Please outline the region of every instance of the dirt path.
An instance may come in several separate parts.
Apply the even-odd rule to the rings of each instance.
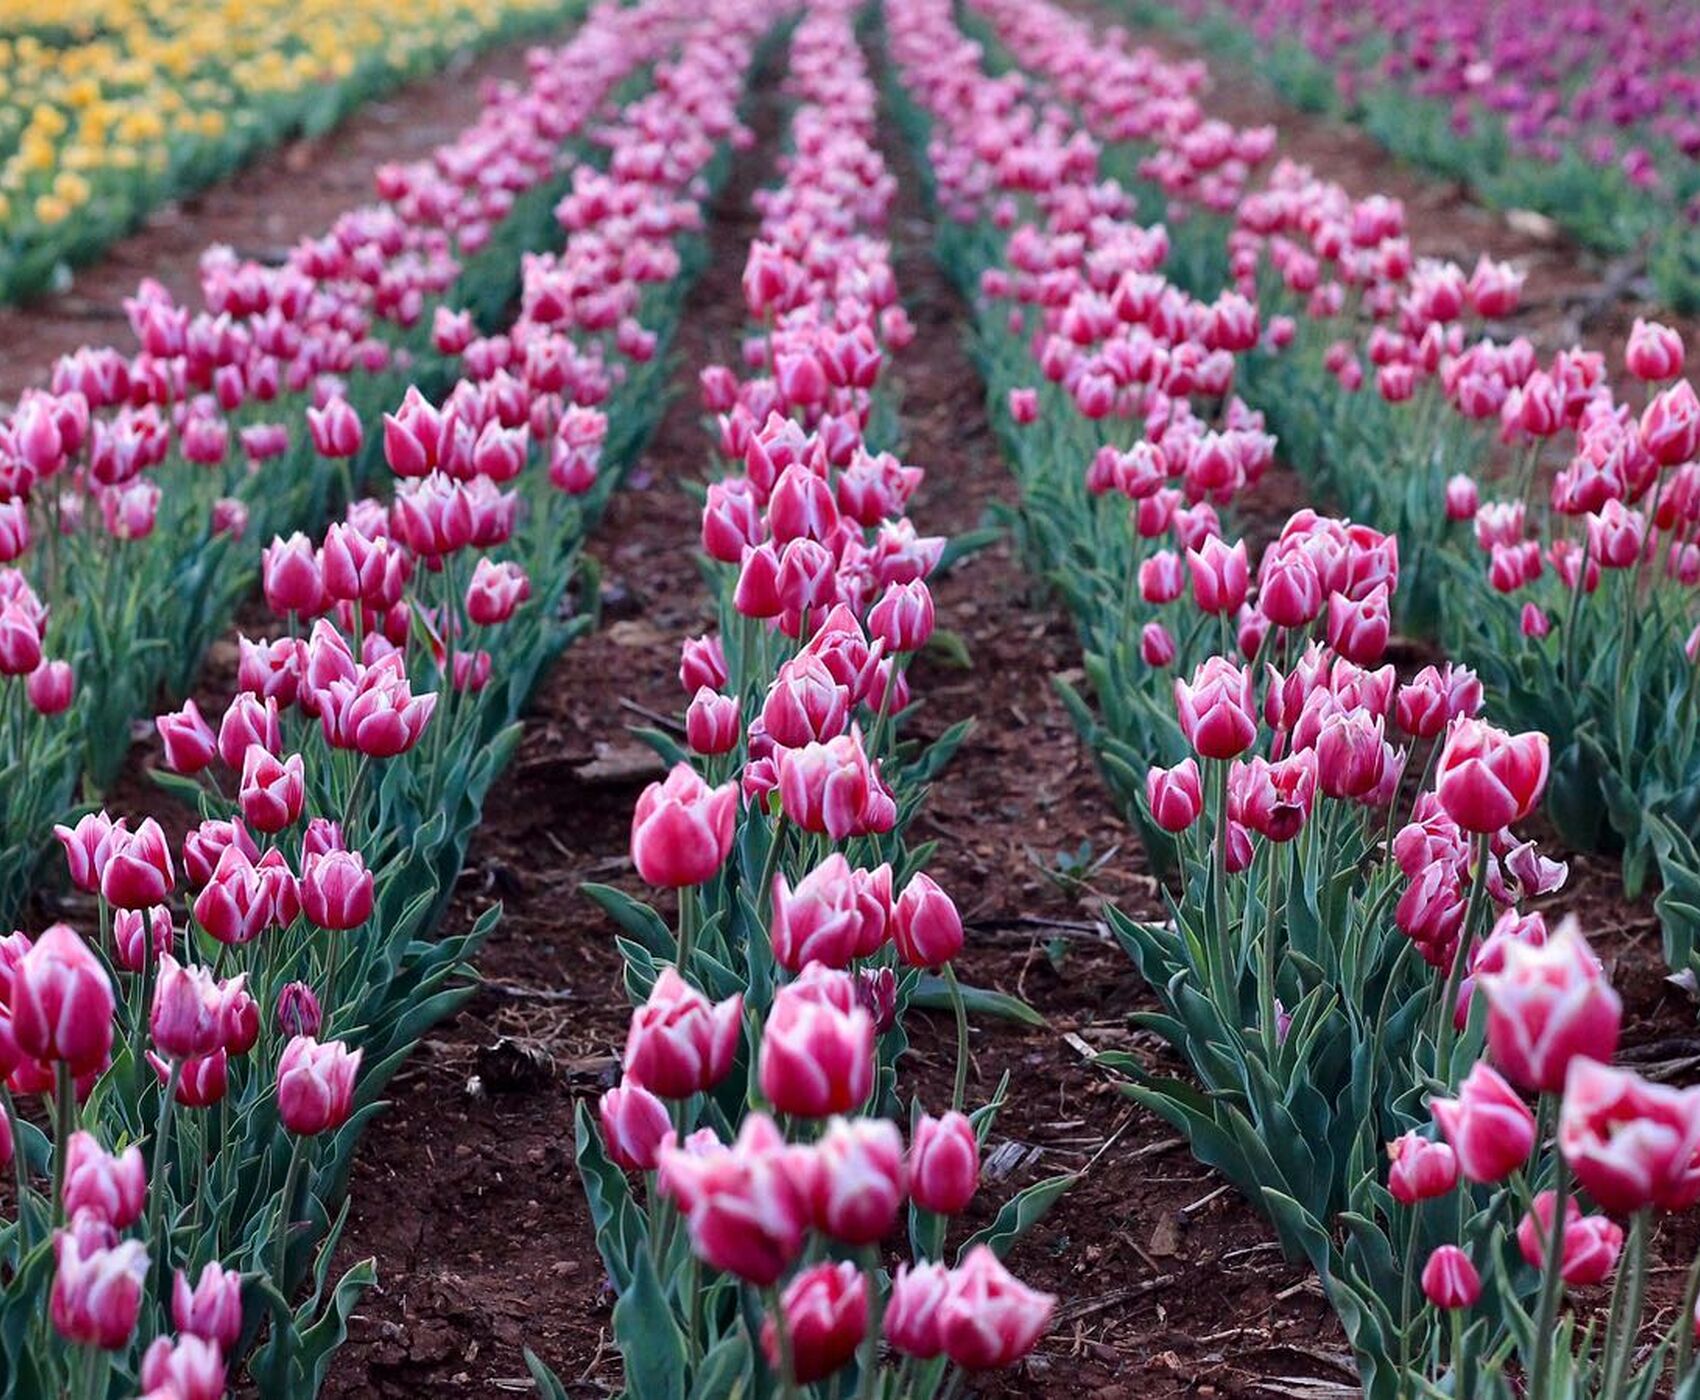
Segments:
[[[54,358],[86,344],[131,344],[122,304],[143,277],[154,277],[182,297],[195,291],[200,254],[210,245],[226,243],[245,256],[274,260],[303,236],[321,234],[345,211],[374,198],[373,174],[380,163],[418,159],[471,124],[481,109],[483,89],[488,82],[524,78],[526,49],[561,37],[555,33],[547,39],[505,44],[477,58],[457,60],[441,73],[406,86],[362,108],[334,130],[318,138],[300,140],[260,156],[228,180],[152,212],[139,230],[110,247],[98,262],[77,271],[71,289],[18,306],[0,306],[0,405],[15,399],[22,389],[44,382]]]

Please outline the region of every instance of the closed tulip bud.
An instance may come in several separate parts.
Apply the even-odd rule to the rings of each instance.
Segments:
[[[178,1082],[174,1102],[182,1107],[197,1110],[213,1106],[225,1097],[228,1090],[228,1053],[221,1047],[207,1055],[183,1061],[178,1066]],[[150,1050],[146,1057],[162,1087],[169,1082],[172,1066]]]
[[[1550,763],[1548,737],[1535,731],[1513,736],[1482,721],[1461,718],[1449,731],[1437,766],[1435,786],[1442,807],[1462,829],[1480,833],[1494,832],[1528,816],[1544,792]]]
[[[1199,667],[1191,684],[1179,679],[1175,681],[1176,704],[1181,728],[1189,742],[1202,757],[1227,759],[1235,757],[1250,747],[1257,734],[1256,711],[1253,702],[1250,673],[1226,658],[1213,655]]]
[[[302,982],[292,982],[283,987],[278,996],[275,1019],[278,1032],[286,1039],[298,1036],[317,1037],[322,1025],[322,1012],[318,998],[310,986]]]
[[[186,1274],[179,1270],[175,1275],[172,1293],[172,1317],[178,1332],[203,1339],[227,1353],[240,1339],[242,1324],[242,1276],[238,1271],[224,1268],[214,1260],[204,1266],[195,1285],[191,1288]]]
[[[41,626],[37,620],[15,603],[0,604],[0,676],[28,676],[41,665],[43,659]]]
[[[772,543],[764,543],[744,549],[733,600],[735,609],[745,617],[764,619],[775,617],[783,610],[779,584],[780,558]]]
[[[163,902],[174,887],[173,865],[163,832],[155,820],[148,817],[134,833],[114,830],[110,852],[101,874],[101,895],[110,904],[118,908],[145,909]]]
[[[101,1068],[110,1050],[113,1037],[114,998],[110,982],[100,960],[67,924],[51,925],[11,968],[9,995],[12,1039],[23,1057],[43,1062],[65,1063],[77,1076]]]
[[[480,557],[465,596],[465,605],[468,617],[472,623],[483,626],[495,625],[509,620],[519,604],[531,596],[531,587],[525,571],[512,562],[494,563],[487,557]]]
[[[283,831],[299,819],[305,800],[304,762],[298,753],[281,761],[260,745],[252,744],[245,753],[238,796],[239,805],[246,822],[262,833],[273,834]]]
[[[1246,546],[1242,539],[1230,549],[1219,537],[1211,536],[1200,547],[1188,550],[1187,561],[1192,576],[1194,600],[1200,610],[1209,613],[1235,613],[1245,601],[1249,588],[1249,570]]]
[[[834,1240],[851,1245],[875,1244],[893,1228],[908,1188],[901,1134],[893,1123],[879,1118],[833,1119],[817,1144],[811,1205],[816,1228]]]
[[[1447,518],[1452,521],[1467,521],[1475,518],[1479,507],[1479,490],[1473,478],[1463,474],[1456,474],[1447,481],[1445,489],[1445,508]]]
[[[1386,648],[1391,629],[1390,595],[1386,583],[1378,585],[1360,600],[1351,600],[1339,593],[1331,594],[1328,601],[1327,634],[1329,645],[1342,656],[1358,665],[1371,666],[1380,660]]]
[[[689,639],[683,644],[679,675],[681,686],[690,694],[704,687],[718,691],[727,685],[729,677],[725,658],[718,636],[704,636]]]
[[[701,539],[704,550],[712,558],[726,564],[740,564],[745,549],[761,544],[767,535],[761,507],[754,488],[746,478],[739,477],[710,484],[702,516]]]
[[[1700,448],[1700,399],[1688,382],[1682,381],[1652,398],[1640,418],[1640,440],[1654,460],[1662,466],[1674,466],[1694,459]]]
[[[602,1095],[598,1107],[604,1148],[609,1159],[623,1170],[645,1172],[655,1170],[661,1145],[673,1132],[667,1104],[639,1083],[631,1082],[610,1089]]]
[[[126,1229],[140,1219],[147,1196],[147,1172],[140,1149],[134,1144],[120,1154],[108,1155],[90,1132],[76,1131],[68,1139],[62,1200],[65,1214],[68,1218],[83,1210],[92,1212],[118,1232]]]
[[[1012,421],[1018,425],[1027,425],[1036,421],[1039,413],[1039,406],[1037,390],[1030,388],[1013,388],[1008,393],[1008,408]]]
[[[884,641],[887,652],[901,654],[915,652],[925,646],[934,629],[935,616],[933,601],[925,581],[917,579],[908,582],[891,584],[868,615],[868,630],[871,638]]]
[[[1174,660],[1176,653],[1176,643],[1167,628],[1159,622],[1151,622],[1144,625],[1141,632],[1141,656],[1146,665],[1159,669],[1169,666]]]
[[[873,1088],[874,1036],[872,1018],[856,1003],[853,978],[818,964],[810,964],[797,979],[778,990],[763,1033],[758,1060],[758,1076],[761,1090],[777,1111],[807,1118],[823,1118],[860,1109]]]
[[[363,442],[363,427],[358,414],[344,398],[334,397],[321,409],[309,407],[306,411],[310,437],[315,451],[319,456],[330,459],[347,459],[358,455]]]
[[[1387,1144],[1390,1167],[1388,1184],[1390,1192],[1398,1202],[1407,1205],[1446,1194],[1452,1190],[1458,1180],[1458,1165],[1455,1152],[1449,1144],[1430,1140],[1413,1130]]]
[[[953,1110],[940,1117],[922,1116],[913,1130],[909,1155],[910,1190],[913,1201],[922,1208],[946,1215],[955,1215],[966,1209],[977,1189],[980,1170],[979,1142],[969,1118]]]
[[[75,695],[75,677],[70,664],[62,660],[42,661],[28,676],[26,683],[26,695],[32,707],[41,715],[51,716],[63,713],[71,704]]]
[[[1462,1249],[1452,1245],[1443,1245],[1431,1254],[1421,1273],[1421,1284],[1426,1298],[1436,1307],[1442,1310],[1466,1309],[1474,1305],[1481,1293],[1481,1281],[1476,1268]]]
[[[196,966],[183,966],[168,954],[161,959],[150,1014],[150,1032],[155,1046],[166,1056],[173,1059],[185,1059],[207,1055],[222,1044],[220,1017],[221,997],[219,988],[209,969]]]
[[[141,1370],[141,1383],[148,1396],[169,1396],[176,1400],[222,1400],[226,1393],[226,1369],[221,1350],[214,1342],[195,1335],[186,1335],[174,1339],[158,1336],[144,1353]]]
[[[730,752],[737,748],[742,732],[740,706],[736,697],[723,695],[705,686],[698,689],[686,713],[686,739],[691,750],[699,755],[716,756]]]
[[[194,775],[209,766],[218,753],[216,736],[201,714],[193,699],[186,701],[180,711],[157,716],[155,726],[163,745],[166,764],[173,772],[184,775]]]
[[[1154,821],[1165,831],[1177,833],[1190,827],[1203,810],[1203,800],[1201,778],[1196,760],[1189,757],[1174,767],[1167,769],[1154,767],[1148,771],[1146,781],[1146,798]]]
[[[1558,1146],[1578,1181],[1604,1210],[1624,1215],[1653,1205],[1668,1211],[1686,1210],[1700,1199],[1700,1088],[1676,1089],[1646,1081],[1633,1073],[1578,1056],[1571,1060],[1559,1113]]]
[[[115,836],[126,828],[123,819],[115,823],[103,812],[85,814],[73,828],[60,825],[54,826],[54,834],[64,850],[71,882],[76,888],[87,893],[98,893],[102,874],[110,856]]]
[[[309,921],[319,928],[335,931],[356,929],[371,916],[375,897],[375,880],[359,853],[339,851],[307,855],[304,861],[300,887],[301,907]]]
[[[147,965],[170,952],[174,944],[174,925],[170,908],[160,905],[145,912],[133,910],[115,910],[113,916],[113,943],[114,961],[121,970],[134,973],[143,971]]]
[[[248,748],[256,743],[275,755],[281,750],[282,742],[277,701],[269,697],[263,701],[254,695],[244,692],[234,698],[221,721],[218,737],[218,753],[226,766],[239,771],[243,767]]]
[[[740,1040],[741,994],[713,1005],[672,968],[664,966],[645,1003],[633,1012],[624,1053],[623,1069],[627,1082],[640,1084],[663,1098],[682,1099],[717,1085],[731,1069]]]
[[[1533,1114],[1504,1079],[1484,1062],[1477,1062],[1463,1082],[1455,1099],[1434,1098],[1430,1106],[1435,1119],[1455,1152],[1460,1170],[1469,1181],[1486,1184],[1499,1181],[1525,1162],[1534,1143],[1535,1125]]]
[[[1624,1239],[1623,1229],[1605,1216],[1595,1215],[1584,1217],[1576,1200],[1567,1198],[1559,1276],[1565,1284],[1574,1287],[1592,1286],[1605,1281],[1615,1267]],[[1555,1192],[1548,1190],[1537,1195],[1532,1210],[1525,1213],[1516,1231],[1518,1247],[1525,1260],[1536,1269],[1544,1267],[1546,1246],[1554,1225]]]
[[[735,782],[711,789],[687,763],[680,763],[672,769],[665,781],[650,784],[640,798],[634,814],[630,846],[631,858],[640,876],[649,884],[672,888],[698,885],[715,875],[731,850],[738,792]]]
[[[1615,1053],[1621,1019],[1621,1002],[1571,916],[1540,945],[1509,939],[1504,945],[1501,969],[1480,976],[1477,984],[1488,1000],[1488,1044],[1491,1057],[1512,1083],[1529,1092],[1557,1093],[1563,1089],[1570,1061],[1578,1055],[1605,1062]]]
[[[893,910],[892,933],[899,954],[907,964],[917,967],[938,967],[954,958],[964,945],[964,931],[960,915],[953,900],[925,873],[917,873],[897,899]]]
[[[837,1263],[823,1262],[800,1272],[787,1286],[780,1299],[789,1341],[793,1380],[806,1386],[833,1374],[852,1360],[867,1330],[868,1308],[865,1278],[852,1261]],[[769,1367],[777,1370],[780,1360],[777,1326],[771,1317],[763,1321],[762,1346]]]
[[[1030,1289],[1011,1276],[988,1246],[977,1244],[951,1274],[949,1291],[937,1310],[937,1323],[943,1352],[959,1366],[971,1371],[1005,1368],[1028,1354],[1050,1323],[1056,1301],[1055,1296]]]
[[[217,1012],[221,1047],[228,1055],[239,1056],[246,1054],[257,1041],[260,1028],[260,1006],[246,990],[247,974],[240,974],[217,985]]]
[[[800,881],[794,892],[783,874],[775,875],[772,891],[772,915],[769,934],[774,956],[784,968],[797,973],[810,962],[819,962],[834,968],[846,968],[859,953],[863,919],[859,891],[848,862],[842,854],[834,852]]]
[[[147,1243],[133,1239],[105,1248],[85,1245],[73,1231],[61,1230],[53,1237],[56,1266],[50,1297],[50,1312],[55,1331],[68,1342],[110,1351],[126,1348],[137,1324],[149,1262]]]
[[[1636,318],[1626,345],[1625,362],[1629,372],[1637,378],[1647,382],[1657,382],[1673,379],[1681,373],[1684,365],[1684,346],[1679,332],[1665,325]]]
[[[288,1131],[300,1136],[310,1136],[342,1126],[351,1112],[355,1082],[363,1051],[351,1051],[340,1041],[321,1043],[307,1036],[297,1036],[288,1043],[279,1060],[277,1076],[278,1117]]]
[[[1162,550],[1140,563],[1137,576],[1142,598],[1148,603],[1157,606],[1173,601],[1181,595],[1186,585],[1186,573],[1180,556],[1170,550]]]
[[[263,553],[262,582],[268,606],[279,615],[293,614],[303,617],[314,617],[324,610],[326,599],[323,576],[317,555],[310,541],[297,532],[286,541],[276,536]]]

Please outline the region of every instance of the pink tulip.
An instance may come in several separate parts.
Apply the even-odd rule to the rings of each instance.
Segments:
[[[927,1360],[942,1354],[943,1345],[939,1332],[939,1309],[950,1291],[952,1276],[947,1266],[936,1261],[900,1265],[893,1276],[883,1322],[884,1337],[893,1350],[906,1356]]]
[[[50,1296],[51,1319],[56,1332],[68,1342],[115,1352],[126,1347],[134,1331],[140,1311],[143,1287],[149,1264],[147,1243],[132,1238],[106,1248],[84,1244],[72,1230],[60,1230],[54,1237],[56,1268]]]
[[[259,744],[252,744],[245,753],[238,795],[239,806],[247,823],[264,834],[275,834],[286,829],[299,819],[305,800],[305,781],[302,757],[297,753],[281,761]]]
[[[1389,1190],[1396,1200],[1406,1205],[1446,1194],[1452,1190],[1458,1180],[1458,1162],[1452,1147],[1446,1143],[1429,1140],[1414,1129],[1386,1145],[1390,1161]]]
[[[1502,1077],[1484,1062],[1478,1062],[1464,1079],[1455,1099],[1435,1097],[1430,1104],[1432,1114],[1455,1152],[1459,1168],[1468,1180],[1479,1183],[1495,1183],[1526,1162],[1534,1142],[1535,1122],[1533,1114]]]
[[[1534,732],[1513,736],[1478,719],[1459,719],[1449,731],[1437,765],[1435,787],[1444,810],[1465,830],[1482,833],[1493,832],[1529,816],[1545,789],[1550,758],[1547,736]]]
[[[1481,1294],[1480,1275],[1466,1253],[1455,1245],[1443,1245],[1431,1254],[1421,1273],[1421,1283],[1425,1296],[1436,1307],[1443,1310],[1467,1309],[1474,1304]]]
[[[778,789],[785,816],[805,831],[828,834],[835,841],[869,830],[866,819],[877,781],[864,750],[858,730],[854,729],[824,743],[811,743],[796,749],[782,749],[778,754]]]
[[[1631,1071],[1618,1069],[1578,1056],[1570,1061],[1559,1117],[1558,1146],[1571,1170],[1603,1210],[1626,1214],[1650,1206],[1672,1211],[1686,1209],[1700,1199],[1700,1088],[1679,1090],[1645,1081]]]
[[[630,847],[633,864],[646,883],[672,888],[694,886],[711,878],[727,859],[733,838],[738,789],[733,782],[711,789],[687,763],[676,764],[664,782],[651,783],[640,798],[634,813]]]
[[[146,818],[134,833],[114,829],[109,854],[100,875],[101,896],[115,907],[142,910],[163,902],[174,888],[173,864],[163,832],[154,818]]]
[[[157,1049],[169,1059],[188,1059],[208,1055],[222,1044],[220,1017],[221,992],[209,968],[180,965],[169,953],[160,960],[150,1015],[150,1034]]]
[[[326,602],[323,574],[317,554],[309,540],[297,532],[286,541],[276,537],[263,552],[262,581],[267,604],[278,615],[292,614],[305,618],[316,616],[324,610]]]
[[[302,910],[310,922],[320,929],[345,931],[357,928],[370,918],[374,905],[376,882],[358,852],[329,851],[309,855],[304,859],[300,888]]]
[[[740,706],[736,697],[721,694],[705,686],[698,689],[686,711],[686,739],[693,752],[706,756],[717,756],[736,750],[742,734]]]
[[[1679,332],[1665,325],[1636,318],[1626,345],[1625,363],[1631,374],[1645,382],[1659,382],[1673,379],[1682,373],[1684,362],[1684,346]]]
[[[841,853],[834,852],[799,882],[794,893],[783,874],[775,876],[772,892],[772,916],[769,934],[775,959],[791,972],[799,972],[809,962],[820,962],[835,968],[845,968],[858,955],[863,922],[859,894],[851,868]]]
[[[220,1347],[210,1340],[194,1335],[187,1335],[172,1339],[161,1335],[144,1352],[141,1370],[141,1383],[148,1397],[169,1396],[176,1400],[222,1400],[226,1393],[226,1368]]]
[[[822,1262],[798,1273],[786,1287],[780,1299],[789,1340],[793,1380],[805,1386],[829,1376],[851,1362],[867,1330],[868,1308],[865,1278],[852,1261],[838,1263]],[[761,1339],[764,1355],[771,1370],[780,1364],[778,1333],[773,1318],[764,1320]]]
[[[318,998],[311,987],[301,982],[293,982],[283,986],[278,995],[275,1016],[276,1029],[286,1039],[298,1036],[317,1037],[322,1025],[323,1018]]]
[[[319,1042],[307,1036],[296,1036],[288,1042],[279,1060],[277,1075],[278,1118],[289,1132],[302,1136],[311,1136],[340,1127],[351,1113],[355,1083],[363,1052],[358,1049],[351,1052],[341,1041]]]
[[[825,742],[844,732],[849,716],[850,696],[820,657],[806,653],[782,666],[764,702],[761,718],[765,730],[775,743],[791,748],[801,748],[814,742]]]
[[[12,1017],[11,1037],[23,1056],[40,1061],[67,1064],[76,1076],[97,1070],[105,1063],[113,1038],[114,996],[102,963],[77,934],[63,923],[50,926],[11,969],[9,997]]]
[[[666,1103],[634,1080],[610,1089],[601,1096],[598,1107],[604,1147],[610,1160],[626,1171],[652,1171],[656,1167],[661,1147],[672,1135],[672,1126]]]
[[[255,695],[244,692],[234,698],[221,721],[218,737],[218,754],[227,767],[241,771],[248,748],[257,744],[275,755],[282,749],[282,739],[277,700],[269,697],[263,700]]]
[[[978,1187],[980,1167],[979,1144],[970,1120],[960,1112],[952,1111],[940,1117],[923,1116],[917,1122],[912,1135],[909,1158],[911,1195],[917,1205],[940,1214],[955,1215],[966,1209]]]
[[[26,682],[26,694],[31,705],[40,715],[51,716],[62,713],[69,708],[75,696],[75,675],[69,663],[62,660],[41,661],[28,676]]]
[[[778,989],[764,1029],[758,1059],[758,1077],[761,1089],[778,1112],[817,1119],[856,1111],[865,1103],[873,1086],[874,1038],[872,1018],[856,1002],[853,978],[818,964],[810,964],[796,980]]]
[[[530,583],[524,571],[515,563],[495,563],[487,557],[480,557],[465,596],[465,605],[468,617],[472,623],[483,626],[497,625],[510,619],[518,605],[531,596]]]
[[[140,1148],[132,1144],[122,1154],[107,1155],[91,1132],[74,1131],[65,1146],[66,1158],[62,1201],[67,1218],[87,1210],[118,1231],[126,1230],[140,1218],[146,1201],[147,1173]]]
[[[192,1290],[185,1274],[178,1270],[173,1281],[171,1310],[174,1324],[179,1332],[204,1339],[226,1353],[235,1346],[240,1337],[242,1324],[242,1278],[239,1272],[223,1268],[217,1261],[205,1264]]]
[[[1056,1304],[1055,1296],[1030,1289],[1011,1276],[988,1246],[976,1245],[952,1273],[949,1291],[937,1310],[938,1332],[944,1354],[967,1371],[1005,1368],[1029,1353],[1049,1324]]]
[[[1148,771],[1146,782],[1146,797],[1153,819],[1163,830],[1176,833],[1186,830],[1195,822],[1204,808],[1200,773],[1195,759],[1188,757],[1179,764],[1167,769],[1154,767]]]
[[[1141,631],[1140,646],[1141,658],[1147,665],[1159,670],[1168,666],[1174,661],[1177,650],[1172,634],[1160,623],[1152,622],[1144,625]]]
[[[228,1090],[228,1053],[222,1047],[207,1055],[177,1063],[178,1082],[174,1102],[180,1106],[191,1109],[204,1109],[212,1106],[224,1098]],[[173,1066],[150,1050],[146,1057],[162,1087],[169,1082]]]
[[[1478,974],[1477,984],[1488,1000],[1488,1044],[1491,1057],[1513,1084],[1529,1092],[1557,1093],[1563,1089],[1570,1061],[1578,1056],[1607,1062],[1616,1051],[1622,1004],[1571,917],[1567,919],[1540,945],[1514,940],[1505,943],[1501,969],[1495,972]]]
[[[273,885],[240,845],[232,843],[221,851],[215,869],[191,905],[195,920],[214,939],[228,945],[248,944],[279,920],[279,911]]]
[[[736,1142],[729,1148],[713,1142],[695,1147],[697,1134],[682,1147],[662,1145],[657,1178],[664,1193],[670,1195],[687,1215],[693,1251],[708,1264],[763,1288],[775,1284],[799,1254],[810,1219],[809,1197],[814,1155],[807,1149],[788,1147],[770,1117],[755,1112],[746,1117]]]
[[[1241,540],[1230,549],[1221,539],[1213,536],[1205,540],[1200,547],[1188,551],[1187,561],[1192,577],[1194,600],[1199,610],[1209,613],[1235,613],[1245,601],[1249,588],[1249,568],[1245,542]]]
[[[1199,667],[1191,684],[1177,678],[1174,689],[1181,728],[1189,742],[1203,758],[1231,759],[1249,748],[1257,733],[1250,674],[1222,656],[1212,656]]]
[[[663,967],[645,1003],[632,1014],[622,1065],[628,1082],[640,1084],[664,1099],[683,1099],[717,1085],[731,1069],[740,1040],[741,993],[715,1005],[688,984],[672,967]]]
[[[201,714],[194,700],[185,701],[181,710],[156,717],[155,726],[163,745],[166,764],[171,771],[182,775],[191,776],[207,768],[218,755],[217,737]]]
[[[813,1175],[811,1205],[815,1227],[832,1239],[851,1245],[875,1244],[889,1233],[895,1223],[908,1186],[901,1134],[892,1122],[875,1118],[833,1119],[818,1141],[816,1168]]]
[[[961,917],[953,900],[926,873],[916,873],[893,906],[892,934],[899,954],[907,964],[917,967],[938,967],[951,960],[960,952],[965,940]]]
[[[88,893],[98,893],[102,874],[110,857],[115,837],[126,828],[123,819],[115,823],[105,812],[86,813],[73,828],[56,824],[54,834],[65,852],[70,881],[78,889]]]
[[[913,653],[925,646],[934,629],[935,616],[933,599],[924,580],[917,579],[906,582],[891,584],[867,616],[870,637],[884,642],[886,651],[895,654]]]
[[[143,971],[148,964],[169,953],[174,945],[175,931],[170,909],[162,904],[147,911],[115,910],[113,916],[113,951],[115,964],[124,971],[135,973]]]
[[[1623,1228],[1602,1215],[1583,1216],[1574,1197],[1567,1199],[1560,1269],[1560,1276],[1564,1283],[1573,1287],[1597,1285],[1609,1276],[1615,1266],[1624,1238]],[[1533,1268],[1543,1268],[1548,1239],[1554,1223],[1555,1192],[1549,1190],[1540,1193],[1517,1227],[1516,1236],[1520,1253]]]
[[[1687,381],[1682,381],[1654,397],[1643,412],[1640,421],[1640,439],[1654,460],[1662,466],[1674,466],[1693,460],[1700,451],[1700,399]]]

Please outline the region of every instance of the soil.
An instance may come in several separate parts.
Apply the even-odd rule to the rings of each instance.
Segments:
[[[280,260],[299,239],[324,233],[344,211],[375,199],[374,172],[381,163],[422,158],[470,124],[480,112],[486,83],[524,78],[527,43],[506,43],[479,56],[456,58],[440,75],[407,85],[359,110],[334,129],[318,137],[297,140],[258,157],[226,181],[152,211],[137,231],[109,247],[98,262],[77,270],[70,288],[20,304],[0,306],[0,406],[15,399],[23,389],[43,384],[53,360],[86,344],[132,344],[122,304],[143,277],[153,277],[179,297],[198,305],[198,264],[204,249],[221,243],[243,256],[269,262]]]
[[[632,804],[659,768],[626,729],[680,713],[678,643],[712,625],[693,557],[698,512],[681,485],[702,478],[709,455],[694,396],[697,368],[737,356],[744,250],[757,228],[749,197],[771,175],[781,115],[770,72],[757,83],[759,147],[744,156],[712,215],[710,269],[689,300],[678,343],[678,395],[592,547],[604,571],[604,627],[569,650],[536,697],[518,758],[492,797],[448,919],[460,928],[497,901],[505,913],[480,965],[485,984],[464,1013],[436,1030],[392,1084],[393,1104],[362,1145],[339,1267],[373,1255],[381,1282],[362,1302],[324,1392],[333,1399],[491,1395],[531,1390],[521,1348],[537,1350],[576,1396],[614,1393],[620,1383],[607,1288],[573,1165],[573,1114],[613,1081],[628,1012],[611,925],[578,891],[594,879],[642,893],[625,852]],[[1004,1072],[1042,1092],[1015,1094],[997,1124],[993,1171],[964,1233],[1024,1183],[1067,1170],[1082,1177],[1010,1259],[1020,1276],[1061,1296],[1057,1326],[1020,1371],[975,1386],[973,1393],[1008,1396],[1252,1396],[1303,1377],[1353,1393],[1345,1344],[1308,1271],[1285,1263],[1260,1217],[1188,1154],[1184,1142],[1091,1071],[1084,1053],[1113,1046],[1161,1055],[1127,1020],[1154,1003],[1100,923],[1103,902],[1154,915],[1157,889],[1053,691],[1052,677],[1078,673],[1079,647],[1058,603],[1041,592],[1006,541],[973,556],[936,585],[939,624],[965,641],[968,670],[929,655],[912,672],[924,736],[972,715],[977,727],[931,795],[914,835],[941,843],[931,871],[959,899],[970,930],[963,979],[1020,995],[1048,1018],[1045,1030],[976,1023],[970,1099],[987,1098]],[[209,240],[261,254],[321,228],[369,189],[375,163],[427,151],[476,112],[478,80],[521,72],[518,47],[366,110],[320,144],[294,147],[153,221],[59,298],[0,313],[0,397],[38,379],[52,356],[91,338],[123,336],[118,301],[144,273],[186,290]],[[1014,498],[963,343],[968,315],[930,258],[931,232],[900,138],[889,132],[886,147],[906,191],[893,223],[898,279],[920,335],[899,363],[907,460],[929,471],[914,514],[926,532],[959,534]],[[1283,148],[1359,192],[1381,189],[1405,199],[1418,249],[1471,262],[1481,247],[1530,265],[1529,301],[1554,336],[1602,275],[1567,246],[1531,240],[1448,187],[1399,168],[1360,134],[1290,112],[1260,89],[1218,81],[1211,105],[1239,122],[1280,121]],[[1697,1051],[1692,1003],[1665,982],[1650,910],[1624,904],[1610,860],[1578,856],[1564,901],[1615,965],[1631,1055],[1681,1068]],[[904,1084],[932,1104],[948,1094],[953,1028],[918,1015]],[[1279,521],[1304,499],[1295,477],[1274,472],[1256,506],[1261,519]],[[1586,327],[1620,348],[1631,301],[1607,305]],[[143,804],[142,748],[119,790],[122,806]],[[207,694],[228,691],[234,650],[210,663]],[[1662,1240],[1666,1260],[1695,1247],[1687,1224]]]

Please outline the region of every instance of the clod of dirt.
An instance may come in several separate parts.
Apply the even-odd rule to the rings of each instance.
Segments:
[[[487,1093],[523,1093],[537,1090],[556,1078],[557,1071],[554,1059],[547,1051],[535,1043],[504,1036],[491,1045],[481,1048],[476,1055],[477,1076]]]

